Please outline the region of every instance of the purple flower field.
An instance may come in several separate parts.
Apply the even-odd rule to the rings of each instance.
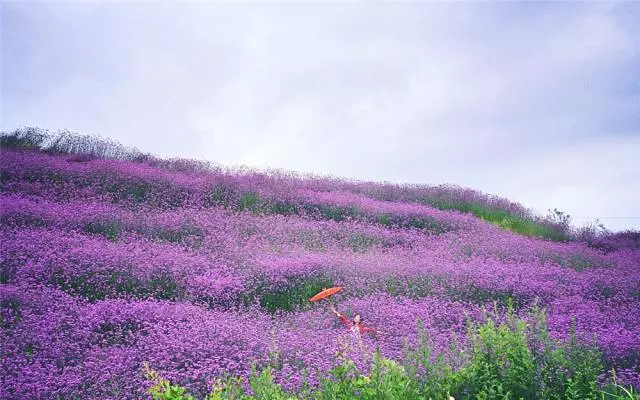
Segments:
[[[615,367],[619,381],[640,388],[640,241],[632,234],[611,235],[596,246],[578,242],[557,242],[515,234],[467,213],[437,209],[415,200],[427,196],[449,197],[522,215],[528,212],[515,204],[468,190],[448,187],[426,189],[252,172],[198,169],[191,165],[130,162],[5,149],[1,153],[0,191],[0,350],[2,362],[0,390],[1,399],[103,399],[148,398],[142,367],[145,360],[164,377],[184,386],[194,395],[206,394],[213,379],[226,373],[247,377],[253,365],[266,365],[277,354],[276,380],[292,391],[301,384],[304,372],[328,371],[336,364],[336,352],[349,334],[324,304],[309,304],[308,297],[323,288],[338,285],[346,289],[335,297],[340,310],[350,316],[359,312],[378,333],[365,339],[365,346],[393,359],[401,359],[404,344],[418,342],[418,320],[438,353],[447,353],[452,339],[464,349],[467,319],[480,319],[483,307],[502,308],[511,303],[523,317],[535,303],[546,308],[550,331],[555,338],[565,338],[574,326],[581,340],[594,343],[603,353],[607,371]]]

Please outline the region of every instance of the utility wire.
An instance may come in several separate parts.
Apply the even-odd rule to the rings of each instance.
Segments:
[[[571,216],[572,219],[618,219],[625,220],[640,219],[640,217],[575,217]]]

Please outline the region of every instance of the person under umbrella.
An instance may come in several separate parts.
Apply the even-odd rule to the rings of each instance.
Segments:
[[[351,321],[347,318],[337,310],[334,304],[329,301],[329,307],[333,314],[335,314],[349,331],[359,336],[367,332],[372,333],[378,332],[375,329],[368,327],[363,324],[363,319],[361,315],[357,313]]]

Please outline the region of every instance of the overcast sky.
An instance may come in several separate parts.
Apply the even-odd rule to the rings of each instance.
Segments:
[[[154,154],[211,160],[220,164],[285,169],[369,180],[436,184],[451,183],[501,195],[543,213],[554,206],[573,215],[576,226],[597,217],[611,229],[640,228],[640,23],[640,3],[338,3],[170,4],[26,3],[1,3],[1,127],[5,132],[25,125],[103,135]]]

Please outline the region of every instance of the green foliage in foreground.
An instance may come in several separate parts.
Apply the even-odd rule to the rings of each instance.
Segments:
[[[284,400],[297,399],[320,400],[357,399],[411,400],[415,399],[448,400],[452,397],[456,399],[491,400],[640,400],[635,390],[618,385],[615,380],[603,388],[598,388],[597,379],[602,370],[601,357],[597,350],[579,343],[574,334],[566,342],[555,342],[549,336],[544,313],[536,309],[529,321],[517,318],[510,312],[503,318],[489,318],[482,324],[470,324],[467,337],[469,355],[453,346],[446,359],[443,354],[436,358],[421,327],[421,344],[416,348],[406,349],[403,363],[381,357],[379,353],[375,353],[368,372],[358,369],[353,361],[341,353],[337,366],[319,378],[319,385],[313,388],[306,384],[296,393],[288,393],[273,380],[274,369],[270,366],[253,373],[246,386],[242,379],[231,377],[218,381],[204,400]],[[145,363],[146,378],[153,384],[147,391],[156,400],[193,400],[185,388],[164,380]]]

